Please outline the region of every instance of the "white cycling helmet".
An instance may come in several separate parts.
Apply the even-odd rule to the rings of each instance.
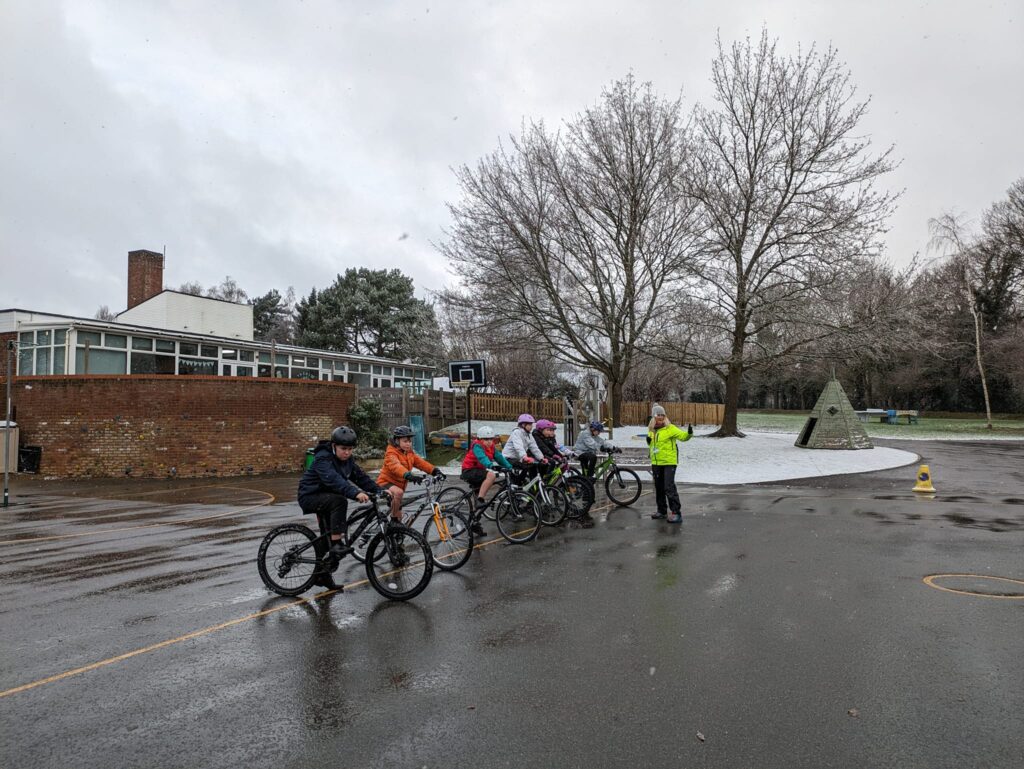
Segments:
[[[490,439],[495,437],[495,433],[493,429],[489,426],[483,426],[477,429],[477,438],[482,439]]]

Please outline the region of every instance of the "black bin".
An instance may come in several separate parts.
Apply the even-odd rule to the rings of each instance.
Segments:
[[[18,449],[18,472],[31,473],[38,473],[41,462],[42,446],[25,446]]]

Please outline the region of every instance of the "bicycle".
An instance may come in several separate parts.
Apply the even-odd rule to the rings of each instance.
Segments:
[[[430,547],[435,566],[445,571],[454,571],[462,567],[473,553],[474,536],[467,516],[458,509],[462,491],[453,487],[445,488],[435,493],[436,487],[443,487],[447,479],[437,479],[424,474],[411,482],[424,484],[424,494],[421,502],[414,512],[403,516],[403,524],[413,529],[421,514],[429,509],[430,513],[424,524],[422,532]]]
[[[595,492],[593,482],[578,470],[570,467],[569,463],[567,459],[557,462],[544,481],[549,485],[561,489],[568,499],[567,518],[572,519],[578,519],[589,512],[595,500]]]
[[[501,486],[497,493],[481,507],[477,507],[477,489],[459,490],[452,487],[442,492],[457,491],[461,494],[457,501],[453,495],[447,504],[453,509],[463,513],[472,524],[484,517],[495,522],[499,532],[504,539],[513,544],[523,544],[536,538],[542,524],[542,517],[536,499],[510,480],[506,471],[493,467],[489,469],[497,475],[495,483]]]
[[[603,478],[605,491],[609,499],[619,506],[628,506],[632,504],[640,497],[642,490],[642,483],[638,474],[631,469],[619,467],[615,461],[614,454],[621,453],[621,449],[616,447],[607,453],[604,458],[596,466],[591,480],[595,484]],[[574,451],[573,456],[578,456]]]
[[[408,600],[422,592],[431,579],[434,562],[430,548],[423,536],[410,528],[390,521],[390,495],[382,491],[375,496],[367,507],[356,513],[363,521],[364,528],[376,525],[376,530],[365,549],[364,562],[368,581],[378,593],[391,600]],[[328,533],[317,535],[305,525],[291,523],[274,527],[263,539],[258,550],[257,565],[261,579],[268,589],[283,596],[297,596],[309,589],[319,575],[330,570],[326,555],[330,546]]]
[[[538,472],[531,480],[522,486],[522,490],[532,496],[536,502],[541,514],[541,522],[548,526],[559,526],[567,516],[569,508],[569,501],[565,491],[550,484],[544,479],[542,472]],[[542,464],[542,471],[546,465]]]

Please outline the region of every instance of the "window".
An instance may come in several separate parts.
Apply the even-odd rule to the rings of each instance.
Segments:
[[[175,364],[174,357],[170,355],[159,355],[137,352],[133,352],[131,358],[131,374],[152,374],[173,375],[175,372]]]
[[[269,364],[271,362],[271,358],[270,353],[260,352],[259,355],[259,363],[265,363]]]
[[[201,360],[186,358],[180,358],[178,365],[178,374],[187,375],[217,375],[217,365],[216,361],[210,360]]]
[[[31,375],[33,368],[33,348],[26,346],[19,346],[18,361],[18,374],[24,376]]]
[[[277,354],[275,358],[275,363],[280,366],[283,366],[287,367],[289,363],[288,355]]]
[[[382,367],[379,365],[373,365],[372,368],[372,373],[378,375],[382,374]]]
[[[45,375],[50,373],[50,362],[51,348],[49,346],[37,348],[35,358],[35,375]]]
[[[345,378],[343,374],[334,374],[333,377],[333,381],[338,382],[344,382]]]
[[[306,367],[311,368],[319,368],[320,364],[319,359],[315,357],[307,357]]]
[[[235,366],[235,376],[240,376],[251,377],[253,374],[253,368],[249,366]]]
[[[151,351],[153,348],[153,339],[149,338],[132,336],[131,349],[133,350]]]
[[[164,352],[175,353],[175,342],[171,340],[156,339],[155,344],[155,348],[157,352]]]
[[[127,356],[126,352],[93,348],[77,347],[76,352],[76,372],[82,374],[127,374]]]
[[[251,350],[239,350],[239,360],[247,362],[254,362],[254,352]]]
[[[292,356],[291,362],[293,366],[301,367],[305,367],[306,363],[305,356]]]
[[[54,346],[53,363],[53,374],[65,374],[65,366],[66,346]]]
[[[19,346],[30,346],[34,345],[34,332],[21,332],[19,335]]]
[[[386,388],[390,388],[391,386],[391,380],[386,378],[380,380],[380,386]]]
[[[349,382],[357,385],[361,387],[369,387],[371,384],[371,378],[369,374],[361,374],[349,373]]]
[[[362,363],[364,364],[359,364],[359,371],[363,373],[371,373],[371,366],[368,364]]]
[[[181,342],[179,346],[181,355],[197,356],[199,351],[198,349],[198,345],[194,343]]]
[[[229,348],[223,348],[221,351],[221,358],[225,360],[237,360],[237,350]]]
[[[54,343],[57,345],[66,345],[67,329],[57,329],[54,333]]]
[[[199,353],[200,357],[214,358],[218,357],[218,350],[217,346],[213,345],[201,345]]]
[[[105,336],[105,346],[110,348],[125,349],[127,346],[127,336],[123,335],[106,333]]]
[[[271,377],[271,367],[267,364],[260,364],[257,369],[257,376],[267,378]]]
[[[296,379],[317,380],[319,379],[319,371],[315,369],[303,368],[293,368],[292,370],[291,377]]]
[[[79,331],[77,336],[79,345],[83,345],[88,344],[92,346],[101,346],[101,336],[99,333],[86,331]]]
[[[49,346],[51,342],[51,330],[41,330],[36,333],[36,346]]]

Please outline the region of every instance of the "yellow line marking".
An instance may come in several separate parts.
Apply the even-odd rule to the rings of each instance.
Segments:
[[[947,573],[929,575],[923,578],[923,582],[930,587],[946,592],[967,596],[1009,600],[1024,600],[1024,594],[1018,595],[996,595],[945,587],[935,583],[935,579],[948,578],[967,578],[1002,581],[1024,586],[1024,581],[1010,578],[973,574],[958,574]]]
[[[12,688],[0,692],[0,698],[6,697],[34,689],[41,686],[95,670],[109,665],[235,626],[256,619],[297,606],[314,602],[339,592],[339,589],[330,589],[308,598],[302,598],[280,606],[254,613],[147,646]],[[342,586],[341,591],[367,585],[370,581],[365,578]],[[497,537],[488,541],[474,545],[474,550],[507,540],[502,537]],[[151,524],[155,525],[172,525],[170,524]],[[644,492],[642,496],[652,492]],[[613,502],[608,507],[615,506]],[[19,540],[25,542],[31,540]]]
[[[269,499],[257,504],[217,514],[163,522],[157,522],[132,526],[106,529],[68,534],[47,536],[41,537],[0,540],[0,545],[13,545],[46,541],[51,541],[102,535],[127,531],[165,526],[174,526],[226,517],[231,517],[272,504],[276,501],[276,497],[269,492],[247,489],[256,493],[265,494]]]

